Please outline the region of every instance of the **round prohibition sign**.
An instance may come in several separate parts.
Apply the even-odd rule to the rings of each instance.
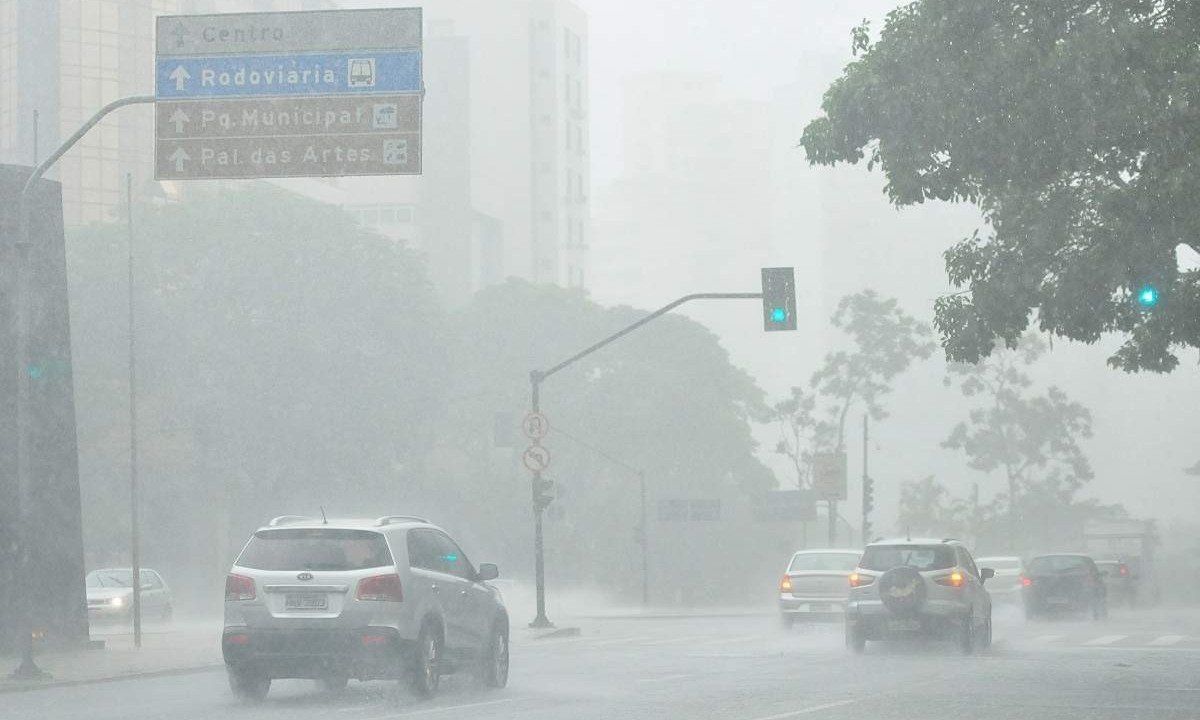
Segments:
[[[531,445],[523,452],[523,464],[530,470],[534,472],[541,472],[545,470],[549,467],[551,458],[549,451],[545,448],[539,445]]]
[[[530,413],[524,419],[522,423],[522,428],[523,432],[527,438],[536,442],[544,438],[548,435],[550,428],[548,420],[545,416],[540,413]]]

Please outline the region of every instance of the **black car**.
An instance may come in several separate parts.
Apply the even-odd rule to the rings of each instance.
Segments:
[[[1026,565],[1025,573],[1021,578],[1025,615],[1027,619],[1063,612],[1089,612],[1095,620],[1107,617],[1107,593],[1101,572],[1091,557],[1080,554],[1047,554],[1032,558]]]

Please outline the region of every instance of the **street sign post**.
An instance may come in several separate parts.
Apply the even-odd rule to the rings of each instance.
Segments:
[[[169,180],[420,174],[422,161],[422,128],[423,62],[420,8],[179,16],[160,16],[157,20],[156,87],[156,180]]]
[[[844,452],[826,452],[813,454],[813,490],[820,500],[847,500],[847,492],[846,456]]]

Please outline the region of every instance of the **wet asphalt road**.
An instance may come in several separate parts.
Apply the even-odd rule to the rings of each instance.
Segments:
[[[0,694],[0,718],[28,720],[133,720],[292,719],[399,720],[403,718],[484,718],[532,720],[647,719],[781,720],[792,718],[897,720],[976,719],[1200,720],[1200,610],[1158,611],[1113,614],[1108,621],[1073,620],[1027,623],[1012,611],[997,614],[995,646],[986,652],[963,658],[951,645],[912,643],[869,646],[865,656],[853,656],[843,648],[840,627],[782,630],[771,616],[674,619],[579,620],[580,637],[537,640],[520,633],[514,640],[510,686],[497,692],[478,689],[467,679],[447,678],[437,699],[421,702],[390,682],[353,683],[341,694],[324,694],[308,681],[276,681],[266,702],[256,706],[240,706],[229,693],[223,673],[217,672]]]

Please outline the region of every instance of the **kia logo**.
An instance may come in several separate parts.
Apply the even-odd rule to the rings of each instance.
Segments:
[[[303,572],[297,575],[297,579],[303,581],[309,581],[313,579],[312,573],[307,572]]]

